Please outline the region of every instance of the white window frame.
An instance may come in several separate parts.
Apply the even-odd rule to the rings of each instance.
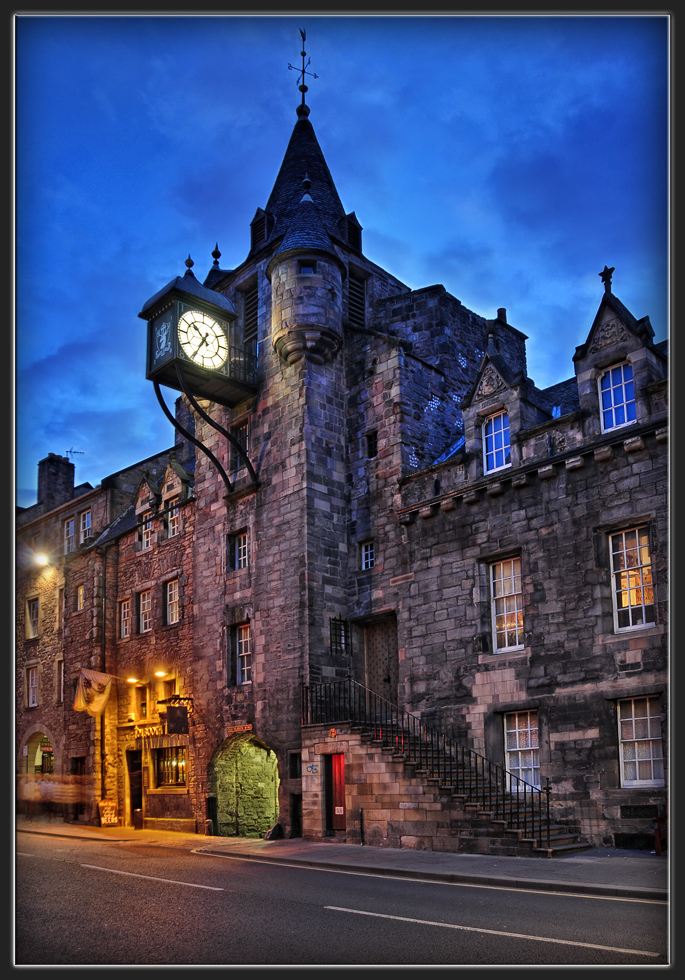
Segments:
[[[505,408],[486,417],[483,422],[483,464],[485,474],[511,467],[511,444],[509,414]],[[496,426],[496,420],[500,420],[499,427],[490,432],[487,430],[492,426]],[[501,461],[497,460],[501,455]]]
[[[492,563],[489,567],[493,648],[493,653],[524,649],[523,600],[521,570],[521,560],[518,556]],[[515,643],[508,642],[513,632]]]
[[[85,586],[82,584],[78,584],[76,590],[76,611],[83,611],[85,608]]]
[[[166,583],[165,589],[166,595],[166,625],[172,625],[177,624],[180,620],[180,604],[179,579],[173,579]]]
[[[633,367],[630,361],[626,360],[610,367],[600,375],[597,381],[601,426],[601,431],[605,432],[631,425],[637,421]],[[614,417],[623,413],[623,420],[616,422]],[[604,385],[607,379],[609,383],[605,389]],[[628,368],[630,376],[626,378]],[[620,371],[620,378],[616,375]]]
[[[509,712],[504,715],[505,767],[507,771],[510,792],[525,791],[527,787],[519,783],[517,779],[511,779],[512,775],[537,788],[541,788],[538,715],[537,709],[527,709],[519,711]]]
[[[179,497],[177,496],[168,501],[167,535],[169,538],[177,536],[180,532],[180,514]]]
[[[369,570],[374,568],[376,563],[375,558],[375,540],[361,543],[361,570]]]
[[[39,638],[40,633],[40,602],[39,597],[30,597],[26,603],[26,638],[31,639]]]
[[[618,700],[617,713],[621,787],[660,787],[665,785],[660,697],[650,695]]]
[[[75,518],[70,518],[64,521],[64,554],[71,554],[75,549]]]
[[[141,524],[141,550],[145,551],[150,549],[152,545],[152,512],[148,511],[143,514]]]
[[[91,509],[85,511],[80,514],[80,543],[83,544],[91,537]]]
[[[119,633],[120,639],[128,638],[131,634],[131,601],[129,597],[120,601],[119,606]]]
[[[242,624],[235,627],[236,678],[237,685],[245,685],[252,682],[252,641],[250,624]]]
[[[38,666],[32,666],[27,668],[26,672],[27,694],[27,705],[29,708],[38,706],[39,680],[39,670]]]
[[[614,631],[623,633],[628,631],[651,628],[656,624],[656,611],[649,532],[647,526],[643,525],[611,533],[609,537],[609,541],[612,581],[612,596],[614,615]]]
[[[151,631],[152,627],[152,589],[147,589],[140,592],[138,596],[139,608],[139,632],[143,633]]]
[[[247,529],[235,534],[235,542],[234,565],[236,569],[248,567],[249,563],[249,537]]]

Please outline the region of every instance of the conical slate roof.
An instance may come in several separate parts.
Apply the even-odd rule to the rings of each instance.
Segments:
[[[322,250],[335,254],[329,235],[325,229],[317,207],[310,194],[306,192],[302,197],[287,226],[287,230],[279,247],[277,254],[285,252],[291,249],[315,249]]]
[[[304,176],[308,176],[320,221],[326,231],[335,234],[339,234],[339,224],[345,213],[329,170],[308,117],[309,109],[305,104],[297,107],[298,120],[295,125],[278,174],[265,209],[275,220],[270,237],[270,241],[286,233],[302,201]]]

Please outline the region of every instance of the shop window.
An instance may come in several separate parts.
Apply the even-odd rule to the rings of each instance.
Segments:
[[[184,745],[155,750],[155,761],[156,783],[157,787],[174,786],[186,786],[186,749]]]

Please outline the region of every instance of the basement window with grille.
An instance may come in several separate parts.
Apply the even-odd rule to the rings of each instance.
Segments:
[[[365,281],[350,274],[348,278],[348,320],[350,325],[361,328],[365,327]]]
[[[330,638],[331,652],[335,654],[344,654],[348,652],[348,624],[346,619],[340,618],[331,618],[330,623]]]

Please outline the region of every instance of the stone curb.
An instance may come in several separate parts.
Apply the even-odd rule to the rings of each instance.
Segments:
[[[204,854],[250,861],[294,865],[320,870],[353,871],[357,873],[431,880],[459,884],[469,884],[543,891],[598,895],[659,901],[668,901],[668,890],[647,888],[639,886],[575,882],[562,880],[556,881],[520,878],[511,878],[504,876],[478,875],[455,872],[437,872],[433,871],[360,865],[333,861],[318,861],[295,857],[251,854],[240,851],[214,848],[210,846],[193,849]]]

